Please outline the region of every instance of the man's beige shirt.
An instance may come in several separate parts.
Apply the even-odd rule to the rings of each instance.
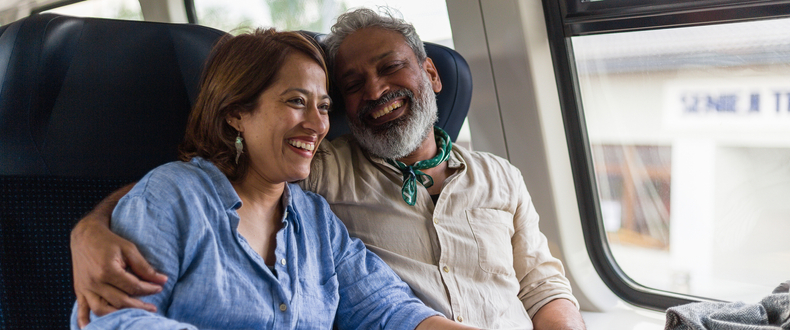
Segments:
[[[417,204],[411,207],[403,201],[401,194],[402,176],[397,169],[382,159],[365,153],[349,135],[330,142],[323,142],[313,162],[312,174],[303,183],[304,188],[324,196],[337,216],[345,223],[351,236],[359,238],[397,273],[427,305],[462,323],[484,328],[507,328],[532,329],[531,317],[545,304],[554,299],[565,298],[579,305],[573,296],[560,261],[550,255],[545,237],[539,230],[538,217],[520,172],[506,160],[487,153],[469,151],[454,144],[448,165],[457,171],[446,180],[436,206],[426,189],[418,184]]]

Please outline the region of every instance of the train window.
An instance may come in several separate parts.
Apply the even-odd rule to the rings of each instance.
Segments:
[[[39,12],[55,13],[72,16],[93,17],[132,20],[143,20],[142,11],[138,0],[85,0],[44,10]]]
[[[624,299],[646,307],[663,308],[696,299],[756,302],[780,283],[790,279],[790,241],[784,237],[790,229],[790,206],[784,201],[790,198],[790,87],[790,19],[775,16],[789,11],[743,9],[741,15],[730,6],[737,1],[721,1],[729,5],[710,12],[677,4],[659,9],[637,6],[630,0],[606,0],[595,3],[572,2],[565,10],[561,32],[555,30],[554,55],[565,68],[564,87],[566,120],[578,124],[577,134],[569,127],[569,139],[586,146],[573,156],[578,189],[589,198],[581,204],[591,216],[584,220],[589,229],[596,231],[587,237],[601,246],[588,246],[594,259],[603,260],[610,265],[595,265],[609,286]],[[672,12],[684,13],[673,17]]]
[[[790,241],[782,237],[790,228],[790,206],[782,201],[790,198],[790,85],[786,78],[790,71],[790,18],[750,22],[573,37],[572,43],[602,214],[609,245],[616,262],[631,279],[646,286],[669,291],[727,300],[757,301],[790,274],[790,258]]]

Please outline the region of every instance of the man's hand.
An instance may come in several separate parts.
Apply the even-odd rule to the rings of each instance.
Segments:
[[[535,330],[582,330],[586,329],[580,313],[574,304],[570,301],[566,299],[556,299],[551,301],[539,309],[532,319]]]
[[[134,245],[111,232],[109,228],[110,216],[119,199],[131,189],[132,184],[115,192],[104,200],[90,213],[77,224],[71,234],[71,247],[74,285],[78,307],[78,323],[81,328],[90,323],[89,312],[101,316],[123,308],[138,308],[155,312],[156,307],[131,297],[152,294],[160,292],[163,284],[167,281],[167,277],[156,272],[145,260]]]

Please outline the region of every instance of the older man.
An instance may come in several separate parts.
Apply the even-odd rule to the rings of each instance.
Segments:
[[[440,93],[442,86],[436,69],[411,25],[388,14],[381,15],[369,9],[359,9],[340,16],[325,42],[334,77],[343,99],[353,136],[345,136],[321,145],[323,152],[316,157],[310,177],[302,185],[324,196],[352,235],[359,238],[393,268],[423,302],[458,322],[484,328],[555,329],[584,329],[583,323],[560,262],[549,254],[545,237],[539,232],[538,217],[519,171],[505,160],[489,154],[469,151],[452,143],[446,133],[432,125],[437,121],[437,107],[434,93]],[[137,295],[155,293],[163,279],[140,257],[135,248],[108,231],[107,226],[115,195],[79,224],[71,234],[75,271],[75,289],[83,311],[90,307],[100,315],[122,307],[152,308],[126,294]],[[122,271],[128,267],[144,281]]]

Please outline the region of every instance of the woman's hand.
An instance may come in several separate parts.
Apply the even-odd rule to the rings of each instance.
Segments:
[[[111,214],[119,199],[131,189],[131,184],[115,192],[104,200],[90,213],[77,224],[71,234],[71,247],[74,285],[78,307],[78,323],[81,328],[90,322],[89,312],[102,316],[122,308],[139,308],[156,313],[156,307],[131,297],[154,294],[160,292],[163,284],[167,281],[167,277],[156,272],[141,255],[134,244],[112,233],[109,228]]]

